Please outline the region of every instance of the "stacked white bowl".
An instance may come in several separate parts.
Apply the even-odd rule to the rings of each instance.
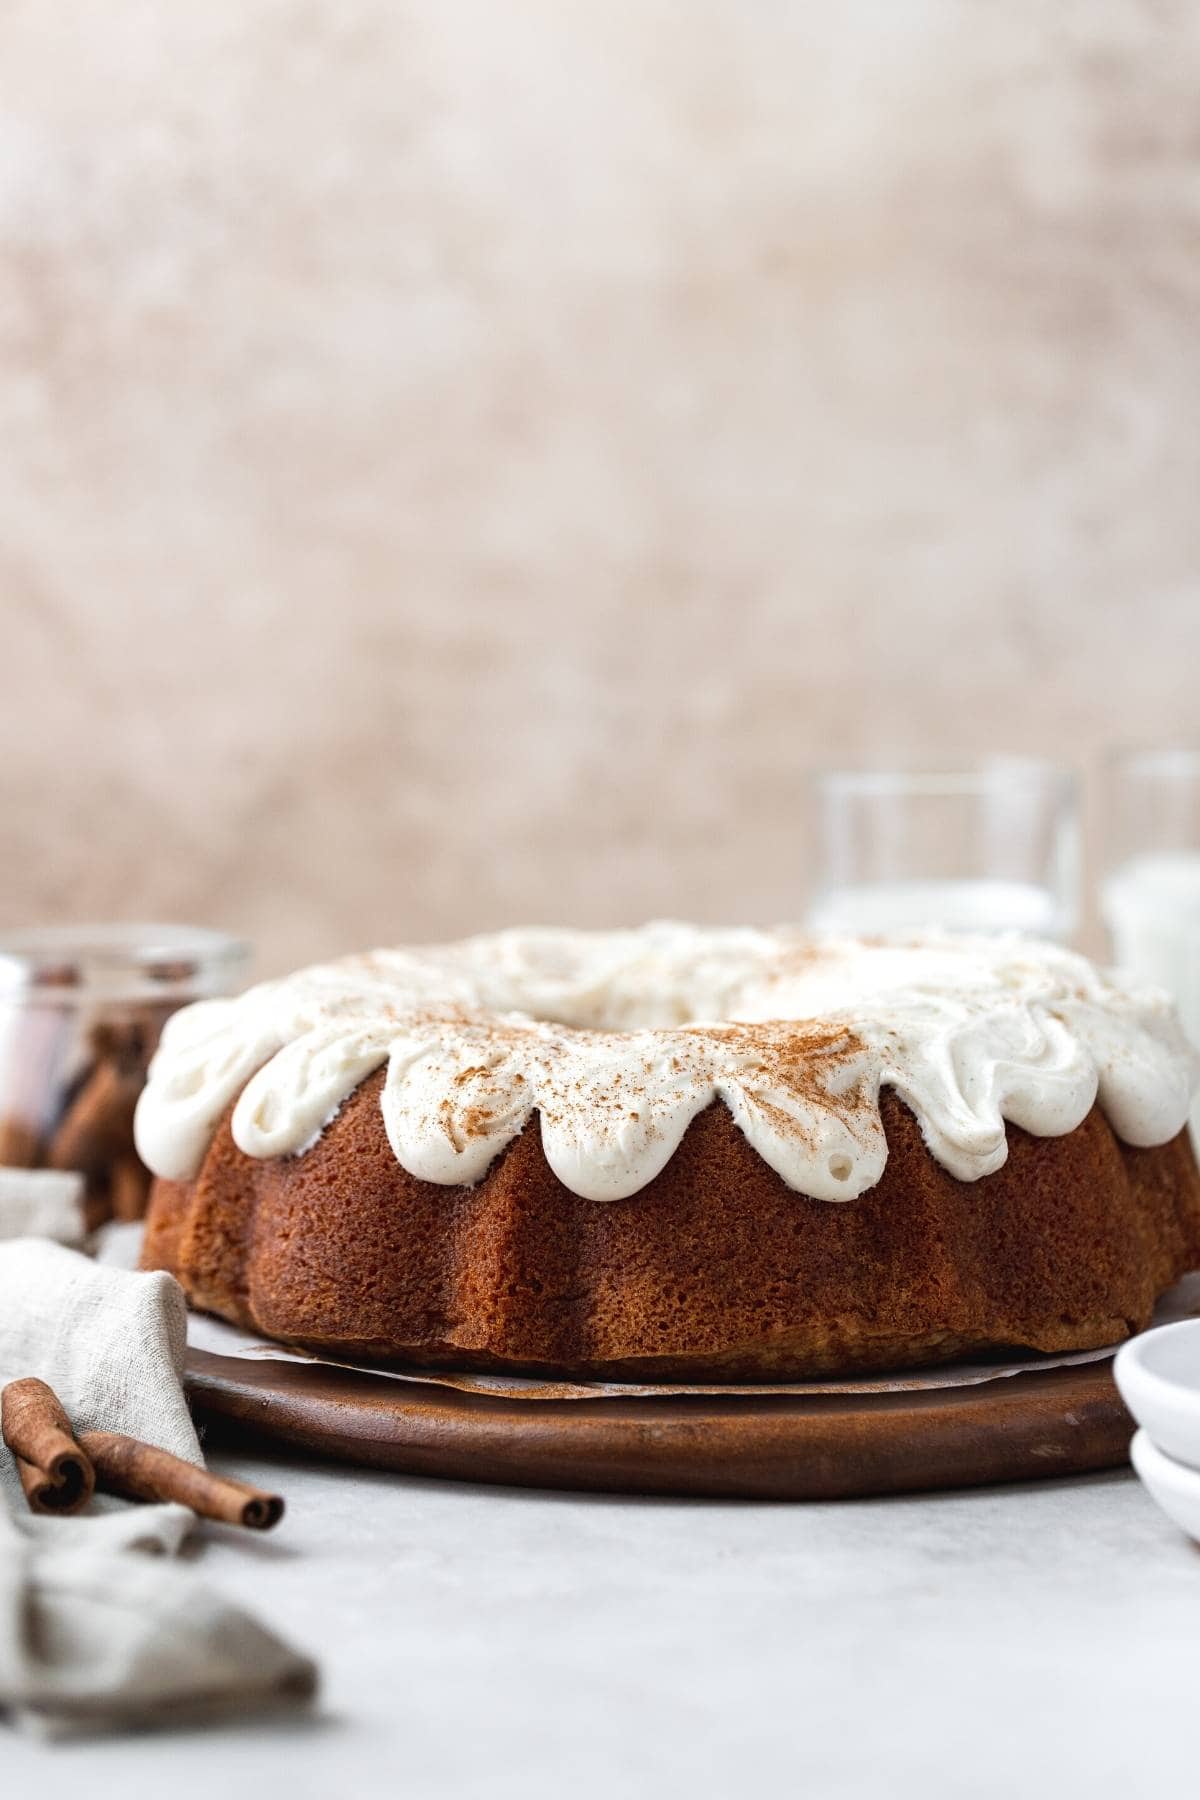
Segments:
[[[1122,1347],[1115,1360],[1114,1373],[1118,1389],[1139,1427],[1131,1444],[1131,1459],[1138,1476],[1167,1515],[1193,1538],[1200,1542],[1200,1319],[1191,1319],[1147,1331]]]

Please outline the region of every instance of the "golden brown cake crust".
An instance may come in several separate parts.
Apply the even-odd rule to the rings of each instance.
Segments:
[[[1166,1146],[1140,1151],[1119,1143],[1098,1108],[1065,1137],[1037,1138],[1010,1124],[1008,1160],[1000,1171],[970,1184],[955,1179],[928,1153],[913,1115],[890,1091],[880,1099],[890,1156],[878,1186],[843,1205],[797,1195],[751,1148],[720,1101],[697,1116],[665,1170],[632,1198],[600,1204],[569,1192],[547,1166],[535,1118],[473,1189],[419,1181],[395,1161],[378,1111],[382,1072],[361,1083],[314,1146],[301,1156],[254,1161],[234,1146],[227,1113],[195,1181],[155,1183],[142,1261],[177,1275],[193,1304],[283,1340],[358,1358],[462,1369],[527,1371],[620,1379],[784,1379],[936,1362],[1011,1345],[1058,1352],[1107,1345],[1148,1324],[1156,1295],[1200,1260],[1200,1180],[1186,1130]]]

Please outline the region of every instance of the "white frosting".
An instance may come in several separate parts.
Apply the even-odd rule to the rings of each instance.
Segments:
[[[820,1200],[851,1200],[880,1179],[888,1152],[877,1105],[881,1087],[892,1087],[916,1114],[931,1152],[956,1177],[973,1181],[999,1168],[1007,1156],[1005,1119],[1044,1137],[1069,1133],[1098,1099],[1118,1135],[1135,1146],[1165,1143],[1185,1124],[1195,1064],[1166,995],[1128,986],[1066,950],[1016,937],[936,937],[889,943],[806,938],[797,932],[659,925],[605,934],[539,928],[344,959],[254,987],[237,999],[200,1001],[170,1018],[136,1114],[137,1148],[158,1175],[184,1180],[196,1174],[221,1115],[236,1097],[231,1129],[237,1146],[256,1159],[305,1152],[358,1083],[386,1063],[381,1112],[394,1155],[416,1177],[442,1184],[475,1183],[536,1110],[549,1166],[572,1192],[604,1202],[634,1194],[666,1165],[695,1114],[720,1097],[755,1150],[793,1188]]]

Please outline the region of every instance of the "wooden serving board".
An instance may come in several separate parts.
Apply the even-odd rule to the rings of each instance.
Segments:
[[[1117,1394],[1108,1361],[1021,1374],[971,1386],[882,1394],[676,1396],[530,1400],[301,1362],[251,1361],[192,1349],[188,1354],[186,1384],[193,1411],[210,1433],[293,1447],[357,1464],[424,1476],[564,1489],[758,1499],[825,1499],[948,1488],[1095,1471],[1125,1464],[1134,1424]]]

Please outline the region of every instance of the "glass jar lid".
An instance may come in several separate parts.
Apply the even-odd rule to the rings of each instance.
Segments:
[[[0,998],[47,1004],[72,1004],[81,999],[103,996],[116,1000],[185,1000],[229,992],[242,981],[250,959],[250,944],[214,929],[181,925],[131,923],[32,927],[0,933]]]

